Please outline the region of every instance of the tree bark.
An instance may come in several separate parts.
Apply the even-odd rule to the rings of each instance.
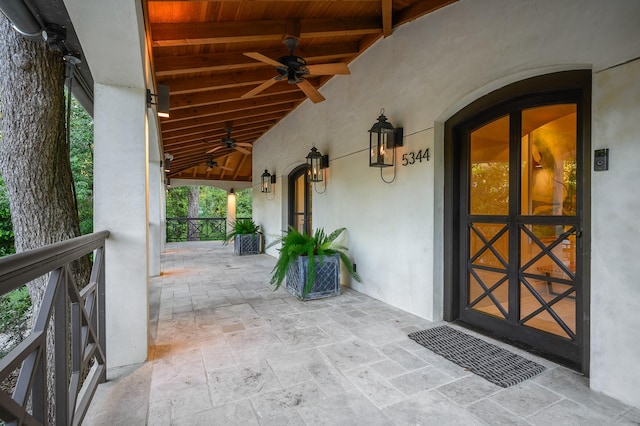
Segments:
[[[13,29],[4,15],[0,14],[0,106],[2,114],[0,121],[1,140],[0,145],[0,170],[7,189],[17,253],[79,236],[79,222],[72,188],[73,182],[65,133],[64,94],[65,70],[62,56],[51,51],[44,42],[34,42],[26,40]],[[48,277],[43,277],[28,284],[35,318],[39,309]],[[87,281],[90,271],[90,263],[86,259],[74,265],[74,275],[80,286]],[[52,340],[48,340],[48,359],[53,357]],[[50,404],[52,410],[56,404]],[[54,368],[49,368],[51,375]]]
[[[198,218],[199,214],[199,200],[200,190],[199,186],[190,186],[188,194],[188,212],[187,216],[190,218]],[[199,234],[198,225],[197,221],[188,220],[187,239],[189,241],[199,241]]]

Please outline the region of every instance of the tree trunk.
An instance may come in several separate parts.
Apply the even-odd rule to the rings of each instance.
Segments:
[[[187,216],[190,218],[198,218],[199,214],[199,200],[200,190],[199,186],[190,186],[188,194],[188,212]],[[189,221],[188,222],[187,241],[199,241],[199,232],[198,225],[197,221]]]
[[[50,51],[44,42],[34,42],[26,40],[13,29],[4,15],[0,14],[0,107],[2,111],[0,126],[2,137],[0,144],[0,170],[7,189],[17,252],[21,252],[75,237],[80,236],[78,216],[72,188],[73,183],[69,158],[69,149],[65,139],[64,88],[64,65],[61,55]],[[47,277],[43,277],[28,284],[35,318],[41,302]],[[85,283],[91,270],[87,259],[74,266],[74,277],[81,283]],[[54,356],[49,339],[47,352],[49,359]],[[53,395],[51,381],[48,394]],[[56,404],[50,404],[50,409],[54,409]],[[52,363],[49,370],[53,375]]]

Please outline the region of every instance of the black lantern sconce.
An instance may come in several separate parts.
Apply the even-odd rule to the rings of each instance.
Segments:
[[[272,185],[276,183],[276,176],[274,173],[273,175],[269,173],[267,169],[266,168],[264,172],[261,176],[261,192],[264,193],[271,193],[273,189]]]
[[[152,93],[148,88],[146,91],[146,95],[147,107],[151,107],[151,105],[157,105],[157,115],[160,117],[167,118],[169,117],[170,105],[169,101],[170,97],[169,86],[160,84],[157,86],[158,92],[157,94]],[[151,102],[155,96],[157,102]]]
[[[370,167],[376,167],[380,168],[381,179],[386,183],[392,183],[395,179],[395,166],[394,169],[394,178],[390,181],[386,181],[382,174],[382,168],[390,167],[395,165],[395,148],[403,145],[403,128],[395,128],[392,124],[387,121],[387,117],[384,114],[384,109],[382,109],[378,118],[369,131],[370,137]]]
[[[164,153],[164,169],[165,173],[169,173],[170,171],[170,166],[171,162],[173,159],[174,158],[172,154],[168,153]]]
[[[370,167],[378,167],[383,168],[393,166],[395,159],[395,147],[399,146],[403,146],[403,128],[395,128],[392,124],[387,121],[387,117],[384,114],[384,109],[382,109],[380,115],[369,131],[370,135]]]
[[[308,177],[309,181],[315,183],[324,181],[324,169],[329,167],[329,159],[328,155],[323,155],[313,146],[311,150],[306,157],[308,170]]]

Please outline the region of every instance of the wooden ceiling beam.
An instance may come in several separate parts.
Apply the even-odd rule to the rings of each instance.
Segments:
[[[222,123],[229,121],[239,122],[237,118],[240,115],[236,113],[230,113],[211,117],[206,121],[200,119],[186,120],[170,123],[162,123],[161,126],[162,132],[167,131],[192,128],[207,125]],[[283,104],[282,105],[269,107],[253,110],[249,112],[241,114],[244,120],[255,117],[257,122],[259,120],[282,119],[283,115],[293,110],[293,105]]]
[[[183,46],[190,45],[264,41],[276,41],[281,40],[287,29],[285,20],[275,21],[263,20],[259,21],[223,22],[151,23],[152,44],[154,47],[167,46]],[[371,18],[314,19],[300,19],[300,38],[349,36],[382,33],[381,23],[377,17]]]
[[[246,160],[249,156],[244,154],[240,162],[232,179],[234,180],[237,179],[238,176],[240,171]]]
[[[210,158],[210,155],[205,152],[195,153],[188,155],[184,155],[177,159],[171,163],[171,170],[169,173],[169,177],[174,177],[174,175],[192,167],[199,164],[204,163]],[[230,152],[214,157],[216,160],[221,159],[233,154],[233,153],[238,152],[234,150],[234,152]]]
[[[176,111],[172,111],[170,119],[163,122],[170,123],[182,120],[186,120],[193,119],[226,113],[242,111],[258,108],[301,101],[306,97],[302,91],[288,93],[275,95],[264,97],[243,99],[230,102],[213,104],[197,107],[182,109]]]
[[[179,138],[199,135],[204,137],[205,135],[220,131],[220,126],[217,124],[207,124],[200,127],[196,127],[189,130],[162,132],[162,140],[174,140]],[[248,129],[260,127],[264,127],[269,128],[276,123],[276,119],[262,120],[242,119],[234,120],[234,127],[243,127]]]
[[[216,71],[228,71],[268,65],[246,56],[241,52],[227,52],[227,53],[155,57],[155,65],[156,75],[162,77],[174,75]],[[336,43],[313,47],[299,46],[296,50],[297,55],[305,58],[309,64],[334,60],[352,56],[358,53],[358,43],[350,43]],[[275,60],[287,54],[284,44],[282,49],[270,49],[259,52]]]
[[[171,96],[179,94],[190,93],[215,89],[226,89],[241,86],[256,85],[261,83],[276,76],[278,72],[274,69],[260,69],[258,70],[244,71],[219,74],[194,78],[188,78],[168,79],[159,81],[159,84],[163,84],[169,86]]]
[[[385,38],[391,35],[392,31],[392,6],[393,0],[381,0],[382,14],[382,33]]]
[[[187,142],[206,139],[207,140],[220,140],[227,135],[223,130],[218,127],[212,131],[199,132],[190,134],[181,134],[172,138],[163,138],[163,146],[167,147]],[[237,139],[237,137],[248,135],[252,135],[265,132],[271,126],[263,125],[258,126],[238,128],[234,127],[233,133],[233,137]]]
[[[236,101],[250,90],[247,86],[218,90],[215,89],[202,92],[184,94],[172,97],[170,110],[179,110],[185,108]],[[251,98],[258,98],[287,93],[300,92],[300,89],[295,84],[276,84]],[[313,86],[319,88],[323,81],[323,77],[312,77],[307,79]]]
[[[210,149],[221,145],[221,139],[207,137],[205,138],[195,138],[170,144],[165,144],[164,148],[166,152],[179,149],[181,150],[197,144],[206,147]],[[254,141],[264,133],[263,131],[256,131],[256,132],[244,134],[237,137],[234,135],[237,143],[251,143]]]
[[[179,136],[184,133],[189,132],[217,131],[220,126],[217,122],[213,123],[203,122],[205,123],[200,122],[193,126],[183,127],[172,129],[168,128],[166,129],[162,128],[162,136],[173,136],[177,135]],[[274,113],[274,114],[261,117],[256,117],[238,118],[234,119],[235,125],[245,124],[255,122],[256,124],[269,122],[274,124],[282,118],[283,114],[281,113]]]
[[[245,118],[250,117],[266,115],[278,112],[288,112],[294,109],[297,103],[293,102],[284,103],[247,109],[237,111],[214,113],[207,115],[203,115],[196,118],[186,118],[181,120],[177,120],[166,124],[169,125],[181,125],[181,123],[188,126],[197,123],[201,124],[205,122],[214,123],[221,123],[225,124],[236,119],[239,113]]]
[[[250,90],[246,87],[238,87],[222,90],[211,90],[204,92],[199,92],[170,96],[170,110],[172,111],[181,109],[226,102],[235,101]],[[299,91],[296,85],[282,84],[277,84],[253,97],[258,98],[267,96],[294,92]],[[319,85],[319,79],[310,79],[314,86]]]
[[[420,0],[410,6],[394,13],[393,20],[393,27],[395,28],[441,8],[454,3],[459,0]]]

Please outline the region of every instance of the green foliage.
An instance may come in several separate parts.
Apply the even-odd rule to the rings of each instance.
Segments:
[[[227,211],[227,191],[217,188],[205,186],[200,186],[199,210],[200,208],[199,217],[226,217]],[[167,191],[166,204],[166,213],[167,217],[187,217],[188,207],[188,186],[172,187]],[[252,217],[252,189],[236,190],[236,216],[243,218]]]
[[[25,285],[0,297],[0,333],[9,335],[12,342],[16,343],[22,340],[22,334],[25,328],[25,323],[27,314],[31,307],[31,299]],[[0,352],[0,357],[7,355]]]
[[[70,138],[70,160],[76,195],[80,225],[80,230],[82,235],[88,234],[93,232],[93,153],[94,149],[93,128],[93,121],[89,114],[85,111],[75,98],[72,98],[71,109]]]
[[[237,190],[236,193],[236,217],[252,217],[252,188]]]
[[[0,257],[15,253],[14,241],[14,237],[11,218],[8,195],[2,179],[0,176]]]
[[[166,196],[166,217],[187,217],[188,209],[188,196],[189,188],[185,186],[180,187],[172,187],[168,189]]]
[[[248,219],[238,219],[231,223],[232,230],[228,235],[227,233],[227,238],[224,243],[226,246],[230,241],[234,240],[236,235],[252,235],[261,234],[260,226],[255,223],[252,219]]]
[[[348,272],[356,281],[361,282],[359,275],[353,270],[353,266],[350,260],[346,254],[347,248],[335,241],[347,228],[340,228],[327,235],[322,228],[316,230],[313,236],[302,233],[290,226],[290,230],[282,237],[271,243],[267,248],[279,243],[283,244],[279,250],[280,254],[272,272],[270,283],[275,286],[275,291],[279,288],[286,276],[287,272],[299,256],[308,256],[308,268],[307,281],[303,290],[303,296],[306,296],[311,290],[315,281],[316,269],[316,257],[317,255],[321,265],[324,260],[324,256],[331,256],[338,253]]]

